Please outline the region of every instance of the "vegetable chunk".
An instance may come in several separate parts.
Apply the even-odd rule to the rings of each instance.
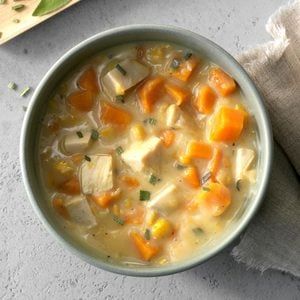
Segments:
[[[111,155],[92,155],[88,157],[90,157],[90,161],[85,161],[83,162],[79,171],[81,187],[83,193],[86,194],[100,195],[103,192],[110,190],[113,186],[113,176],[112,163],[113,163]]]
[[[165,85],[165,89],[167,93],[171,96],[171,98],[175,101],[176,105],[180,106],[182,104],[188,101],[190,97],[190,92],[181,87],[172,83],[166,83]]]
[[[67,102],[76,109],[82,112],[87,112],[91,110],[92,110],[94,103],[94,93],[88,90],[79,90],[70,94],[67,98]]]
[[[213,107],[215,103],[215,101],[217,97],[213,90],[207,85],[204,85],[199,91],[195,101],[195,106],[198,111],[198,112],[208,115],[206,114],[210,114],[213,110]]]
[[[79,78],[77,83],[80,88],[84,90],[87,90],[93,93],[93,94],[97,94],[99,91],[99,87],[98,82],[97,75],[94,69],[92,68],[87,68],[89,69],[85,70]]]
[[[127,111],[118,107],[109,104],[105,102],[101,105],[100,119],[105,125],[109,124],[121,126],[126,126],[131,122],[132,118],[131,114]]]
[[[214,68],[210,70],[209,75],[209,79],[208,79],[211,86],[221,95],[225,97],[231,94],[235,91],[237,87],[235,82],[233,78],[231,77],[221,69],[219,68]]]
[[[172,72],[171,76],[176,78],[186,83],[191,76],[194,70],[195,70],[199,63],[198,59],[196,57],[192,57],[180,63],[180,65],[178,69],[173,72]]]
[[[186,155],[192,158],[209,159],[212,157],[212,149],[211,145],[203,142],[191,141],[187,144]]]
[[[91,200],[95,202],[98,205],[103,208],[106,208],[119,198],[120,194],[120,189],[116,189],[118,190],[109,191],[102,193],[104,194],[98,195],[93,195],[91,196]]]
[[[200,181],[198,171],[196,167],[195,166],[191,166],[184,170],[184,179],[187,184],[194,188],[196,188],[200,187]]]
[[[167,237],[168,237],[172,234],[173,230],[173,228],[170,222],[167,220],[163,218],[160,218],[153,224],[151,232],[154,239],[161,239]]]
[[[61,148],[62,152],[63,152],[67,154],[81,153],[88,147],[91,140],[91,134],[87,132],[79,134],[75,132],[67,135],[63,137],[60,143]]]
[[[237,150],[236,157],[236,164],[235,175],[236,181],[237,181],[246,177],[247,177],[247,171],[249,170],[250,166],[253,161],[255,157],[255,152],[251,149],[244,148],[240,148]]]
[[[217,113],[211,128],[210,136],[213,141],[226,142],[233,142],[237,140],[240,136],[243,129],[245,115],[243,111],[237,109],[233,109],[229,107],[222,107]]]

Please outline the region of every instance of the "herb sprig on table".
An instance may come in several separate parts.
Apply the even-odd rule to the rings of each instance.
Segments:
[[[35,16],[42,16],[53,12],[59,9],[68,4],[71,0],[41,0],[38,5],[34,11],[32,15]]]

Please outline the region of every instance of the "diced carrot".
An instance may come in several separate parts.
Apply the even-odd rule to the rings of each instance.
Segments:
[[[217,113],[211,128],[210,136],[212,140],[222,142],[232,142],[236,141],[239,137],[243,129],[245,116],[244,112],[240,110],[227,107],[222,107]]]
[[[167,93],[171,96],[174,101],[175,99],[175,101],[178,106],[185,102],[189,100],[190,96],[190,94],[188,91],[181,87],[172,83],[166,83],[165,85],[165,89]]]
[[[97,94],[99,91],[99,87],[98,82],[97,75],[94,69],[92,68],[88,68],[90,69],[86,69],[79,78],[77,83],[80,88],[84,90],[87,90],[93,93],[93,94]]]
[[[214,182],[216,180],[216,176],[221,166],[222,159],[223,155],[222,150],[218,148],[215,148],[214,151],[213,156],[210,163],[209,168],[209,169],[211,173],[211,177]]]
[[[235,91],[237,87],[235,82],[233,78],[231,77],[221,69],[219,68],[214,68],[210,70],[208,78],[209,82],[209,83],[219,94],[223,96],[227,96],[231,94]]]
[[[213,90],[207,85],[204,85],[199,91],[195,101],[195,106],[199,112],[205,114],[209,114],[212,112],[215,101],[217,97]]]
[[[143,238],[139,233],[135,232],[131,232],[130,235],[131,239],[132,239],[134,244],[140,255],[143,260],[148,261],[156,255],[158,254],[159,250],[159,248]]]
[[[121,179],[122,182],[127,186],[132,189],[133,189],[139,186],[140,185],[139,180],[132,176],[122,176]]]
[[[58,188],[59,191],[66,194],[71,195],[75,195],[80,194],[80,184],[78,178],[75,176],[74,176],[69,179],[61,184]]]
[[[229,189],[221,183],[210,182],[205,188],[201,190],[192,203],[191,206],[192,209],[196,209],[201,208],[206,210],[213,216],[219,216],[224,213],[226,209],[227,209],[231,202],[231,197]]]
[[[164,130],[161,135],[161,137],[163,144],[166,148],[170,147],[173,143],[175,139],[175,134],[174,130]]]
[[[118,107],[109,104],[105,102],[103,102],[101,106],[101,110],[100,115],[101,121],[105,124],[110,124],[122,126],[126,126],[131,122],[132,118],[131,114],[127,111]]]
[[[144,83],[142,87],[139,89],[138,93],[139,97],[139,101],[141,108],[144,113],[150,113],[153,111],[153,107],[154,103],[158,100],[162,92],[164,80],[164,78],[160,76],[158,76],[150,79]]]
[[[198,171],[196,167],[194,166],[190,166],[184,170],[184,175],[183,177],[186,183],[191,186],[191,187],[196,188],[200,187],[200,183]]]
[[[192,158],[210,159],[212,156],[212,146],[206,143],[198,141],[190,141],[187,146],[186,153],[186,155]]]
[[[144,206],[140,205],[139,205],[124,212],[124,219],[126,224],[131,224],[138,225],[143,223],[144,221],[145,214],[145,210]]]
[[[94,104],[94,95],[91,91],[85,90],[79,90],[70,94],[67,98],[67,102],[72,106],[78,110],[83,112],[87,112],[91,110]]]
[[[69,215],[67,210],[62,199],[60,198],[54,198],[52,201],[52,205],[54,209],[55,209],[58,214],[67,219],[68,217],[69,219]]]
[[[109,191],[102,193],[104,194],[98,195],[91,195],[90,198],[93,201],[98,205],[103,208],[106,208],[111,205],[114,201],[118,199],[120,195],[120,189],[116,189],[118,190]]]
[[[199,63],[198,59],[197,58],[192,56],[192,57],[185,61],[181,62],[181,63],[178,69],[175,70],[171,75],[176,78],[182,81],[186,82],[191,76],[193,72],[196,68]]]

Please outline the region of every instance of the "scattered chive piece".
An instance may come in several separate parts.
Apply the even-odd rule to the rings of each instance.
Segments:
[[[83,138],[83,133],[81,131],[77,131],[76,133],[79,138]]]
[[[187,52],[184,53],[184,56],[183,56],[185,60],[187,60],[191,58],[192,54],[192,53],[187,51]]]
[[[120,102],[125,103],[124,99],[124,95],[117,95],[116,97],[116,101]]]
[[[192,229],[192,230],[194,234],[198,236],[203,234],[203,230],[201,228],[197,227],[195,228]]]
[[[25,8],[25,5],[23,4],[18,4],[13,6],[12,5],[12,10],[19,11]]]
[[[241,189],[241,179],[239,179],[236,183],[236,188],[239,192]]]
[[[125,221],[124,223],[124,220],[115,215],[113,215],[113,219],[116,223],[120,225],[124,225]]]
[[[149,229],[146,229],[144,235],[144,236],[146,240],[150,240],[151,238],[151,233]]]
[[[17,86],[14,82],[10,82],[8,85],[8,88],[14,90],[18,87]]]
[[[186,168],[186,166],[178,163],[177,161],[175,165],[175,166],[178,170],[182,170]]]
[[[150,197],[151,193],[149,191],[141,190],[140,191],[140,201],[146,201],[150,200]]]
[[[118,146],[115,150],[119,156],[120,155],[124,152],[124,149],[120,146]]]
[[[149,183],[153,185],[154,185],[161,180],[161,179],[152,174],[151,175],[149,179]]]
[[[125,76],[127,73],[125,69],[123,68],[118,64],[117,63],[116,68],[121,74]]]
[[[95,141],[99,139],[99,132],[97,130],[93,129],[92,128],[91,135],[91,139]]]
[[[13,22],[16,23],[20,23],[20,20],[18,19],[13,19]]]
[[[21,97],[25,97],[30,91],[30,87],[25,87],[23,91],[22,91],[20,95]]]
[[[210,188],[206,187],[202,187],[203,190],[208,192],[211,191]]]
[[[147,118],[149,119],[145,119],[144,122],[146,124],[156,125],[157,121],[156,119],[152,118]]]
[[[201,181],[201,185],[204,185],[211,177],[212,173],[211,172],[207,172],[206,174],[202,176]]]
[[[91,161],[91,158],[87,155],[86,156],[85,154],[84,159],[89,162]]]
[[[171,64],[171,68],[174,69],[178,69],[180,65],[180,61],[178,59],[174,58]]]

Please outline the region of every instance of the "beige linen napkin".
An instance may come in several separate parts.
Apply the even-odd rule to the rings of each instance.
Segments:
[[[274,40],[241,54],[238,59],[253,80],[264,97],[271,119],[275,143],[273,168],[269,188],[262,207],[257,215],[244,234],[239,245],[233,249],[232,254],[237,261],[245,263],[248,267],[252,267],[263,271],[270,268],[288,272],[300,277],[300,185],[299,181],[300,167],[300,0],[281,8],[270,17],[266,26],[267,32],[271,34]]]

